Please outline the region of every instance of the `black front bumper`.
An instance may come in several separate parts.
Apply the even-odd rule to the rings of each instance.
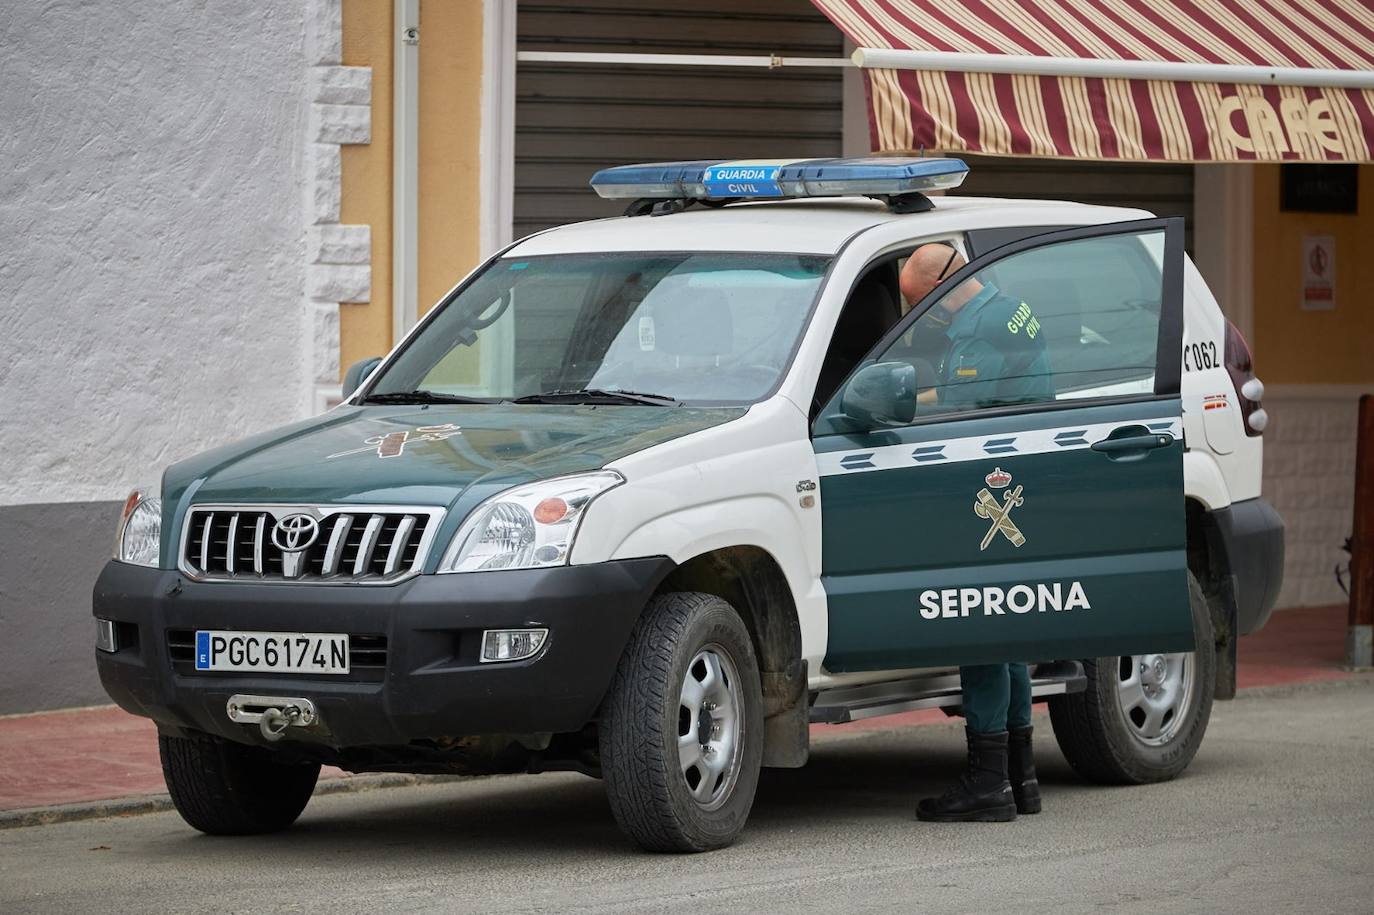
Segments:
[[[94,616],[115,622],[120,648],[114,653],[95,651],[102,684],[118,706],[172,729],[192,729],[250,743],[262,742],[258,729],[230,722],[225,709],[231,694],[303,697],[315,702],[323,726],[291,736],[333,748],[396,746],[468,735],[577,732],[595,716],[640,610],[674,564],[662,557],[547,569],[420,576],[392,586],[192,582],[177,572],[110,562],[102,572],[93,595]],[[197,629],[291,632],[346,632],[370,652],[351,674],[338,677],[195,672],[178,644]],[[478,662],[483,629],[548,627],[547,645],[531,660],[509,663]]]

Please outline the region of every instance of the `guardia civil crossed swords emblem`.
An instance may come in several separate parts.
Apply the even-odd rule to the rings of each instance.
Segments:
[[[1000,499],[992,494],[991,489],[1005,489],[1012,481],[1012,475],[998,467],[984,477],[987,487],[979,489],[973,509],[976,516],[993,522],[980,544],[980,551],[986,551],[1000,531],[1016,548],[1027,542],[1025,536],[1010,516],[1012,509],[1024,504],[1023,487],[1019,485],[1005,493],[1005,499]]]
[[[404,454],[407,444],[418,442],[438,442],[461,434],[461,426],[451,423],[437,425],[419,426],[412,430],[399,430],[364,438],[364,446],[328,455],[326,460],[364,453],[375,453],[377,457],[382,459],[398,457]]]

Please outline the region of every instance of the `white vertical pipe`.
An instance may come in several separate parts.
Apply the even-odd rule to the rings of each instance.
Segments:
[[[395,25],[394,29],[393,186],[392,278],[393,343],[399,342],[418,319],[418,200],[419,0],[394,0]]]
[[[481,100],[480,170],[481,193],[480,256],[486,258],[512,241],[513,223],[516,51],[516,5],[508,0],[483,0],[483,50],[484,58]]]

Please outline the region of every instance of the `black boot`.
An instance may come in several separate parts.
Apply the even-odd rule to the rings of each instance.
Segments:
[[[1008,775],[1018,814],[1035,814],[1041,812],[1041,798],[1034,764],[1032,748],[1032,725],[1021,728],[1013,728],[1009,730],[1008,749]]]
[[[1008,731],[978,734],[966,729],[968,748],[967,768],[954,787],[941,796],[920,801],[917,807],[917,818],[924,821],[949,822],[971,821],[996,822],[1015,820],[1017,812],[1008,778]]]

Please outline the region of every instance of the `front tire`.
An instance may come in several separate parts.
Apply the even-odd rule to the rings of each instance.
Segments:
[[[1209,720],[1215,688],[1215,655],[1213,629],[1205,597],[1196,579],[1189,573],[1188,586],[1196,648],[1195,652],[1099,658],[1082,662],[1088,683],[1084,692],[1055,697],[1049,701],[1051,721],[1058,744],[1073,769],[1089,781],[1105,784],[1140,784],[1174,779],[1189,765],[1199,748]]]
[[[210,835],[249,835],[281,831],[294,823],[311,797],[321,768],[318,764],[278,762],[269,751],[206,736],[182,737],[159,735],[159,747],[165,782],[177,811],[190,826]]]
[[[697,852],[731,845],[744,826],[754,799],[762,757],[763,715],[759,673],[750,635],[736,611],[724,599],[705,593],[682,592],[659,595],[650,602],[631,636],[607,695],[598,729],[603,774],[612,811],[620,828],[643,848],[653,851]]]

